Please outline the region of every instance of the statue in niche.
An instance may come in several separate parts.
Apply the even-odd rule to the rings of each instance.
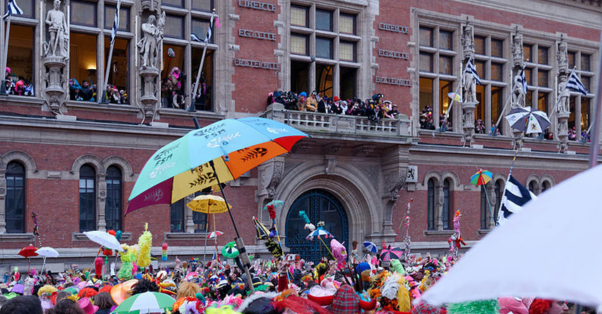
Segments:
[[[467,23],[467,24],[463,29],[463,35],[461,41],[461,42],[463,49],[464,55],[464,59],[471,58],[473,53],[474,53],[474,44],[473,27]]]
[[[513,84],[512,103],[514,108],[515,106],[513,105],[518,105],[522,107],[525,105],[524,99],[525,101],[526,92],[523,87],[521,80],[522,80],[521,76],[519,71],[515,76],[513,80]]]
[[[463,73],[463,83],[464,95],[463,99],[464,103],[478,103],[478,102],[476,98],[476,80],[471,72],[465,70]]]
[[[149,15],[147,22],[142,24],[143,37],[137,44],[140,49],[140,51],[142,62],[142,67],[157,67],[163,35],[163,28],[165,24],[165,13],[163,13],[159,19],[157,25],[155,25],[157,18],[153,15]]]
[[[54,0],[54,8],[47,13],[47,17],[45,22],[48,26],[48,30],[50,37],[49,42],[44,44],[44,56],[61,56],[68,59],[68,53],[69,29],[64,13],[60,9],[61,0]]]
[[[514,62],[514,66],[520,66],[522,67],[524,61],[523,42],[522,34],[519,34],[517,30],[517,33],[513,36],[512,49],[512,53]]]
[[[558,85],[559,94],[559,100],[557,110],[558,113],[570,113],[570,92],[566,87],[567,83],[567,79],[566,75],[561,75],[559,78],[560,81]]]
[[[568,72],[568,59],[567,44],[563,37],[561,37],[561,41],[558,45],[557,57],[559,73],[564,72],[564,73]]]

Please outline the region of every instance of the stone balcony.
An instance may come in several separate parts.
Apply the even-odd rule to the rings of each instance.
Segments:
[[[344,137],[348,140],[353,140],[364,141],[369,139],[378,142],[411,143],[410,128],[410,121],[406,115],[399,114],[397,119],[382,119],[376,123],[363,116],[353,116],[290,110],[286,110],[283,105],[276,103],[269,106],[266,111],[262,114],[262,117],[272,119],[289,125],[307,133],[316,138],[339,138]]]

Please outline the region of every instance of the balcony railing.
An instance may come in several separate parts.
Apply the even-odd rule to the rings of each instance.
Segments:
[[[378,122],[374,122],[367,117],[361,116],[342,115],[290,110],[285,110],[283,105],[276,103],[269,106],[266,111],[262,116],[266,118],[273,119],[284,123],[303,131],[314,133],[329,133],[359,135],[394,137],[401,137],[410,136],[409,126],[410,122],[406,115],[399,114],[397,119],[382,119]]]

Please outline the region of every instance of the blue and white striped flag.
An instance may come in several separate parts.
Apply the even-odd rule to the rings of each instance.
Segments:
[[[524,71],[524,68],[522,68],[520,74],[519,72],[519,77],[517,81],[517,83],[521,84],[522,88],[525,93],[527,92],[527,88],[528,86]]]
[[[510,176],[506,184],[503,196],[501,201],[501,205],[500,210],[498,216],[498,225],[504,224],[509,217],[514,213],[519,212],[526,203],[537,198],[536,196],[516,180],[514,177]]]
[[[23,10],[17,5],[16,0],[9,0],[8,2],[7,11],[5,15],[4,14],[3,19],[7,19],[10,16],[14,14],[17,15],[21,15],[23,14]]]
[[[114,19],[114,22],[111,31],[111,35],[110,40],[111,44],[113,44],[117,34],[117,31],[119,27],[120,21],[119,19],[120,7],[121,0],[118,0],[117,3],[116,11]]]
[[[191,34],[191,39],[192,41],[203,42],[196,34],[192,33]]]
[[[475,65],[473,59],[472,60],[471,58],[467,64],[465,71],[472,74],[475,80],[478,85],[481,85],[481,82],[477,72],[476,66]]]
[[[568,81],[566,87],[567,88],[573,91],[578,92],[585,96],[586,96],[588,92],[585,87],[584,85],[574,71],[573,71],[570,76]]]
[[[194,41],[196,41],[204,43],[209,43],[210,39],[211,40],[214,23],[214,18],[212,17],[210,21],[209,25],[205,39],[201,40],[196,34],[192,33],[191,34],[191,39]]]

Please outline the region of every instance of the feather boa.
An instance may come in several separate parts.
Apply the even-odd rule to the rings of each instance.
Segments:
[[[392,300],[397,298],[397,293],[402,284],[402,279],[401,275],[397,273],[393,273],[383,284],[381,290],[381,295],[386,298]]]
[[[460,303],[450,304],[447,307],[448,313],[451,314],[495,314],[499,313],[499,305],[497,300],[484,300],[482,301],[476,301]]]
[[[152,238],[152,234],[148,230],[148,222],[145,225],[145,230],[139,238],[138,244],[139,248],[138,256],[137,261],[137,265],[143,268],[148,267],[151,262],[150,258],[151,256]]]

